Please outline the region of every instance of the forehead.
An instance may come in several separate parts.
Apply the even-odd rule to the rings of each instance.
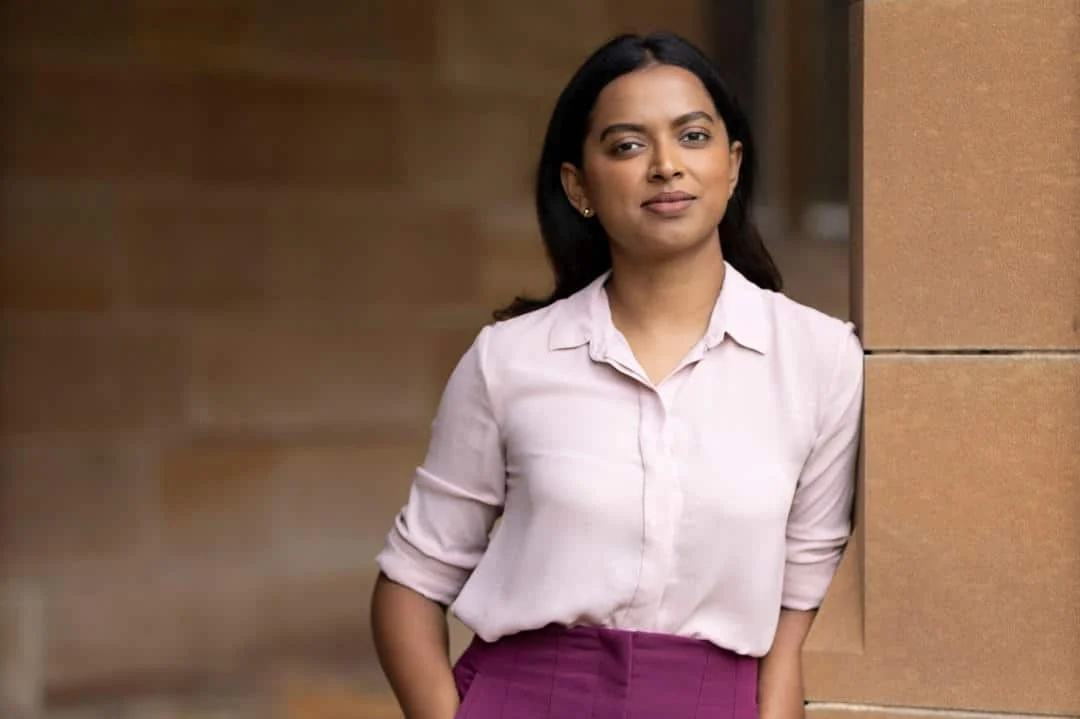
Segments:
[[[623,75],[613,81],[602,90],[593,109],[593,125],[600,127],[610,123],[619,122],[647,123],[652,122],[669,122],[673,119],[692,111],[706,111],[716,117],[716,109],[709,93],[696,75],[680,67],[665,65],[652,65]]]

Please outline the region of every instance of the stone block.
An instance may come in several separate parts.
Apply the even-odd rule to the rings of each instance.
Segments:
[[[254,440],[223,438],[204,438],[165,447],[161,452],[159,474],[161,531],[168,551],[182,555],[218,556],[231,554],[253,556],[270,550],[273,540],[271,516],[279,451],[273,443]]]
[[[98,203],[55,186],[41,186],[37,183],[12,180],[3,190],[0,208],[0,306],[9,310],[80,311],[99,312],[116,305],[120,299],[122,256],[117,226],[122,223],[116,206]]]
[[[867,349],[1080,348],[1080,125],[1080,9],[1073,0],[1050,0],[1036,4],[988,0],[981,2],[875,2],[858,5],[853,32],[862,48],[853,127],[858,139],[856,181],[861,200],[860,323]]]
[[[177,181],[193,176],[197,121],[202,114],[196,102],[194,78],[181,73],[158,72],[126,65],[88,63],[66,67],[10,68],[4,73],[6,112],[4,136],[1,143],[3,164],[8,173],[42,178],[115,179],[142,181]]]
[[[69,432],[150,431],[175,428],[185,415],[185,386],[187,375],[185,344],[178,331],[163,324],[145,322],[137,318],[12,318],[0,323],[0,344],[4,349],[4,360],[0,365],[0,431],[7,435],[40,432]]]
[[[271,318],[227,318],[199,322],[194,331],[193,422],[202,431],[281,433],[312,432],[340,433],[364,428],[401,429],[428,427],[439,392],[431,380],[429,337],[413,328],[377,329],[352,328],[339,317],[328,320],[313,316],[282,320]]]
[[[1080,711],[1080,644],[1076,642],[1077,598],[1080,594],[1080,554],[1066,548],[1080,546],[1080,522],[1075,509],[1080,501],[1080,403],[1080,359],[1073,356],[1043,355],[967,357],[894,355],[868,358],[866,387],[864,561],[863,573],[864,651],[814,652],[807,664],[807,688],[813,700],[946,709],[1071,715]]]
[[[402,109],[394,95],[385,89],[358,84],[321,83],[308,78],[230,74],[219,74],[201,78],[197,85],[201,113],[194,146],[194,177],[199,184],[270,188],[281,187],[353,188],[358,191],[401,187],[408,177],[403,160]]]

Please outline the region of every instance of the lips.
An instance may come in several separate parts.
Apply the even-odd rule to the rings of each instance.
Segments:
[[[654,205],[673,204],[691,201],[697,198],[687,193],[679,191],[674,192],[666,192],[660,193],[650,198],[643,203],[643,207]]]
[[[697,198],[685,192],[676,191],[674,192],[663,192],[652,197],[642,204],[642,208],[653,215],[670,218],[683,216],[689,209]]]

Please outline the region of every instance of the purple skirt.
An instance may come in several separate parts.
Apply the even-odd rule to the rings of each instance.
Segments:
[[[668,635],[587,627],[552,627],[514,635],[489,643],[476,638],[453,668],[461,703],[456,719],[757,719],[757,659],[718,648],[708,642]]]

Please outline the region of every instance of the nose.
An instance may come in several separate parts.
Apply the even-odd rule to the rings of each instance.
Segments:
[[[665,182],[682,177],[683,171],[677,149],[671,147],[669,143],[656,143],[653,155],[653,160],[649,172],[650,180]]]

